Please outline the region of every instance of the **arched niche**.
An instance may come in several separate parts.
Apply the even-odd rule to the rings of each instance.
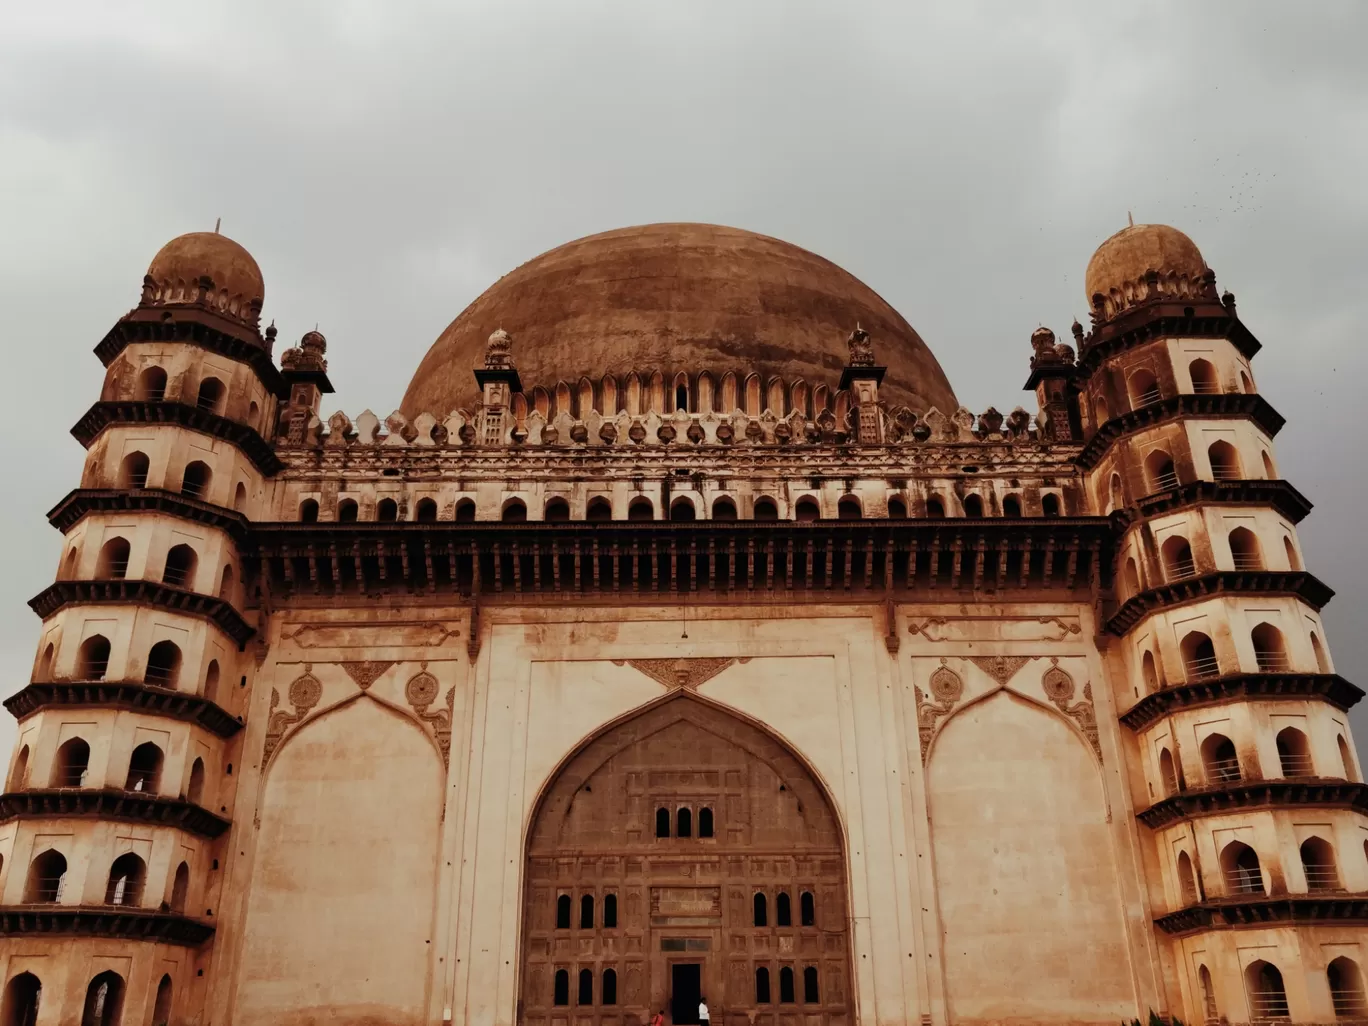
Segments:
[[[645,1021],[680,995],[673,965],[682,961],[700,965],[699,985],[710,1003],[738,1016],[767,1011],[756,1003],[756,970],[770,964],[770,954],[785,943],[820,974],[819,1001],[804,1009],[816,1023],[853,1021],[846,867],[842,829],[832,802],[814,773],[787,745],[762,727],[694,694],[678,691],[614,723],[584,742],[553,774],[534,807],[527,829],[519,1006],[525,1026],[548,1026],[565,1012],[557,1006],[556,975],[566,943],[575,944],[577,969],[614,973],[616,1005],[604,1006],[601,998],[575,1010],[576,1022]],[[738,954],[730,940],[738,930],[751,935],[754,894],[815,894],[814,922],[766,926],[767,940]],[[591,928],[557,928],[557,911],[567,897],[580,909],[587,894],[616,908],[612,928],[600,916]],[[681,809],[710,812],[711,837],[692,829],[687,837],[668,827]],[[662,809],[668,821],[664,832],[656,824]]]

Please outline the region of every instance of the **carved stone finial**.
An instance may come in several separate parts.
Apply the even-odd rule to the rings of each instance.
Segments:
[[[326,349],[326,337],[316,330],[311,330],[302,336],[299,345],[281,354],[281,365],[285,370],[327,372],[327,362],[324,356]],[[267,339],[273,339],[274,326],[267,330]]]
[[[485,364],[485,369],[510,369],[514,367],[512,355],[512,337],[500,327],[489,336],[486,347]]]
[[[1075,318],[1071,327],[1071,331],[1077,348],[1081,349],[1083,343],[1084,329],[1081,323]]]
[[[1036,329],[1031,336],[1031,344],[1037,355],[1042,355],[1054,349],[1056,338],[1054,332],[1048,328],[1043,326]]]
[[[868,332],[865,331],[858,325],[848,338],[849,356],[849,365],[858,367],[862,366],[871,367],[875,365],[873,346]]]

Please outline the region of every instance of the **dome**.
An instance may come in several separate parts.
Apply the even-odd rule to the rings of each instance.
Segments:
[[[471,407],[478,395],[473,370],[482,366],[490,332],[503,328],[512,338],[512,355],[525,391],[590,377],[661,371],[667,382],[679,370],[693,377],[706,370],[717,380],[730,370],[742,378],[754,370],[766,381],[776,374],[788,385],[798,379],[835,390],[848,356],[847,339],[857,324],[870,333],[877,363],[888,368],[881,391],[888,401],[924,412],[934,406],[947,414],[958,406],[942,369],[913,328],[875,292],[847,272],[815,254],[773,238],[733,228],[699,224],[653,224],[596,234],[552,249],[504,276],[473,302],[448,326],[424,357],[404,396],[401,411],[411,418],[425,411],[440,417],[456,407]]]
[[[1206,263],[1197,247],[1187,235],[1171,226],[1156,224],[1130,225],[1104,241],[1091,258],[1086,271],[1086,297],[1090,307],[1095,294],[1111,295],[1113,290],[1124,293],[1126,284],[1142,281],[1151,269],[1166,277],[1175,276],[1190,281],[1200,281],[1206,270]]]
[[[250,323],[256,322],[264,295],[264,281],[257,263],[247,250],[231,239],[217,232],[193,232],[173,238],[154,257],[146,273],[155,286],[152,302],[156,304],[192,302],[196,299],[199,279],[206,275],[213,283],[213,303],[220,311]],[[251,309],[254,300],[257,305],[256,310]]]

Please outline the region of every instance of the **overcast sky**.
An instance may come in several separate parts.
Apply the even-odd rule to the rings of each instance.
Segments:
[[[1310,568],[1339,592],[1325,613],[1336,669],[1362,686],[1368,678],[1368,560],[1359,524],[1366,491],[1361,409],[1368,316],[1368,5],[1355,3],[942,4],[701,0],[525,3],[257,2],[163,4],[0,0],[0,295],[8,369],[0,383],[12,427],[3,444],[9,500],[1,505],[0,660],[6,695],[27,683],[40,627],[25,601],[53,580],[60,539],[43,514],[78,482],[83,452],[67,431],[98,396],[103,371],[90,349],[135,301],[148,260],[169,237],[215,225],[253,252],[266,277],[266,309],[287,345],[316,323],[328,338],[334,408],[385,415],[397,406],[412,371],[444,325],[498,276],[541,251],[585,234],[648,221],[720,222],[777,236],[829,257],[874,287],[920,331],[969,408],[1034,406],[1023,391],[1031,331],[1043,322],[1066,339],[1072,317],[1087,318],[1082,275],[1093,248],[1127,220],[1168,222],[1190,233],[1265,349],[1254,362],[1260,388],[1289,423],[1276,441],[1281,471],[1317,505],[1300,531]],[[1368,736],[1368,707],[1353,714],[1361,751]],[[0,714],[0,751],[8,751],[14,725]]]

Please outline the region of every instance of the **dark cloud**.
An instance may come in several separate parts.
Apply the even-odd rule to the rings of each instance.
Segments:
[[[0,518],[8,542],[0,655],[12,689],[28,676],[38,624],[23,602],[51,580],[59,542],[41,514],[78,480],[82,453],[66,432],[97,393],[102,372],[89,350],[135,298],[143,267],[165,239],[224,218],[224,231],[252,249],[267,276],[267,310],[290,340],[317,322],[327,335],[339,407],[385,414],[397,405],[412,370],[443,326],[496,277],[544,249],[589,232],[655,220],[706,220],[763,231],[818,251],[863,278],[901,311],[934,349],[966,406],[1008,409],[1031,398],[1022,392],[1030,331],[1043,321],[1061,333],[1085,308],[1081,274],[1094,247],[1126,220],[1171,222],[1193,235],[1266,348],[1255,363],[1261,388],[1290,421],[1277,443],[1282,471],[1319,506],[1301,532],[1311,566],[1341,593],[1325,614],[1339,670],[1353,680],[1368,666],[1368,561],[1355,518],[1365,499],[1356,387],[1368,368],[1358,336],[1368,317],[1368,192],[1368,63],[1361,59],[1368,9],[1351,2],[1303,8],[1267,3],[1110,5],[734,3],[354,3],[197,5],[168,18],[157,5],[70,3],[7,13],[0,48],[0,290],[8,333],[4,400],[13,417],[6,468],[15,483]]]

